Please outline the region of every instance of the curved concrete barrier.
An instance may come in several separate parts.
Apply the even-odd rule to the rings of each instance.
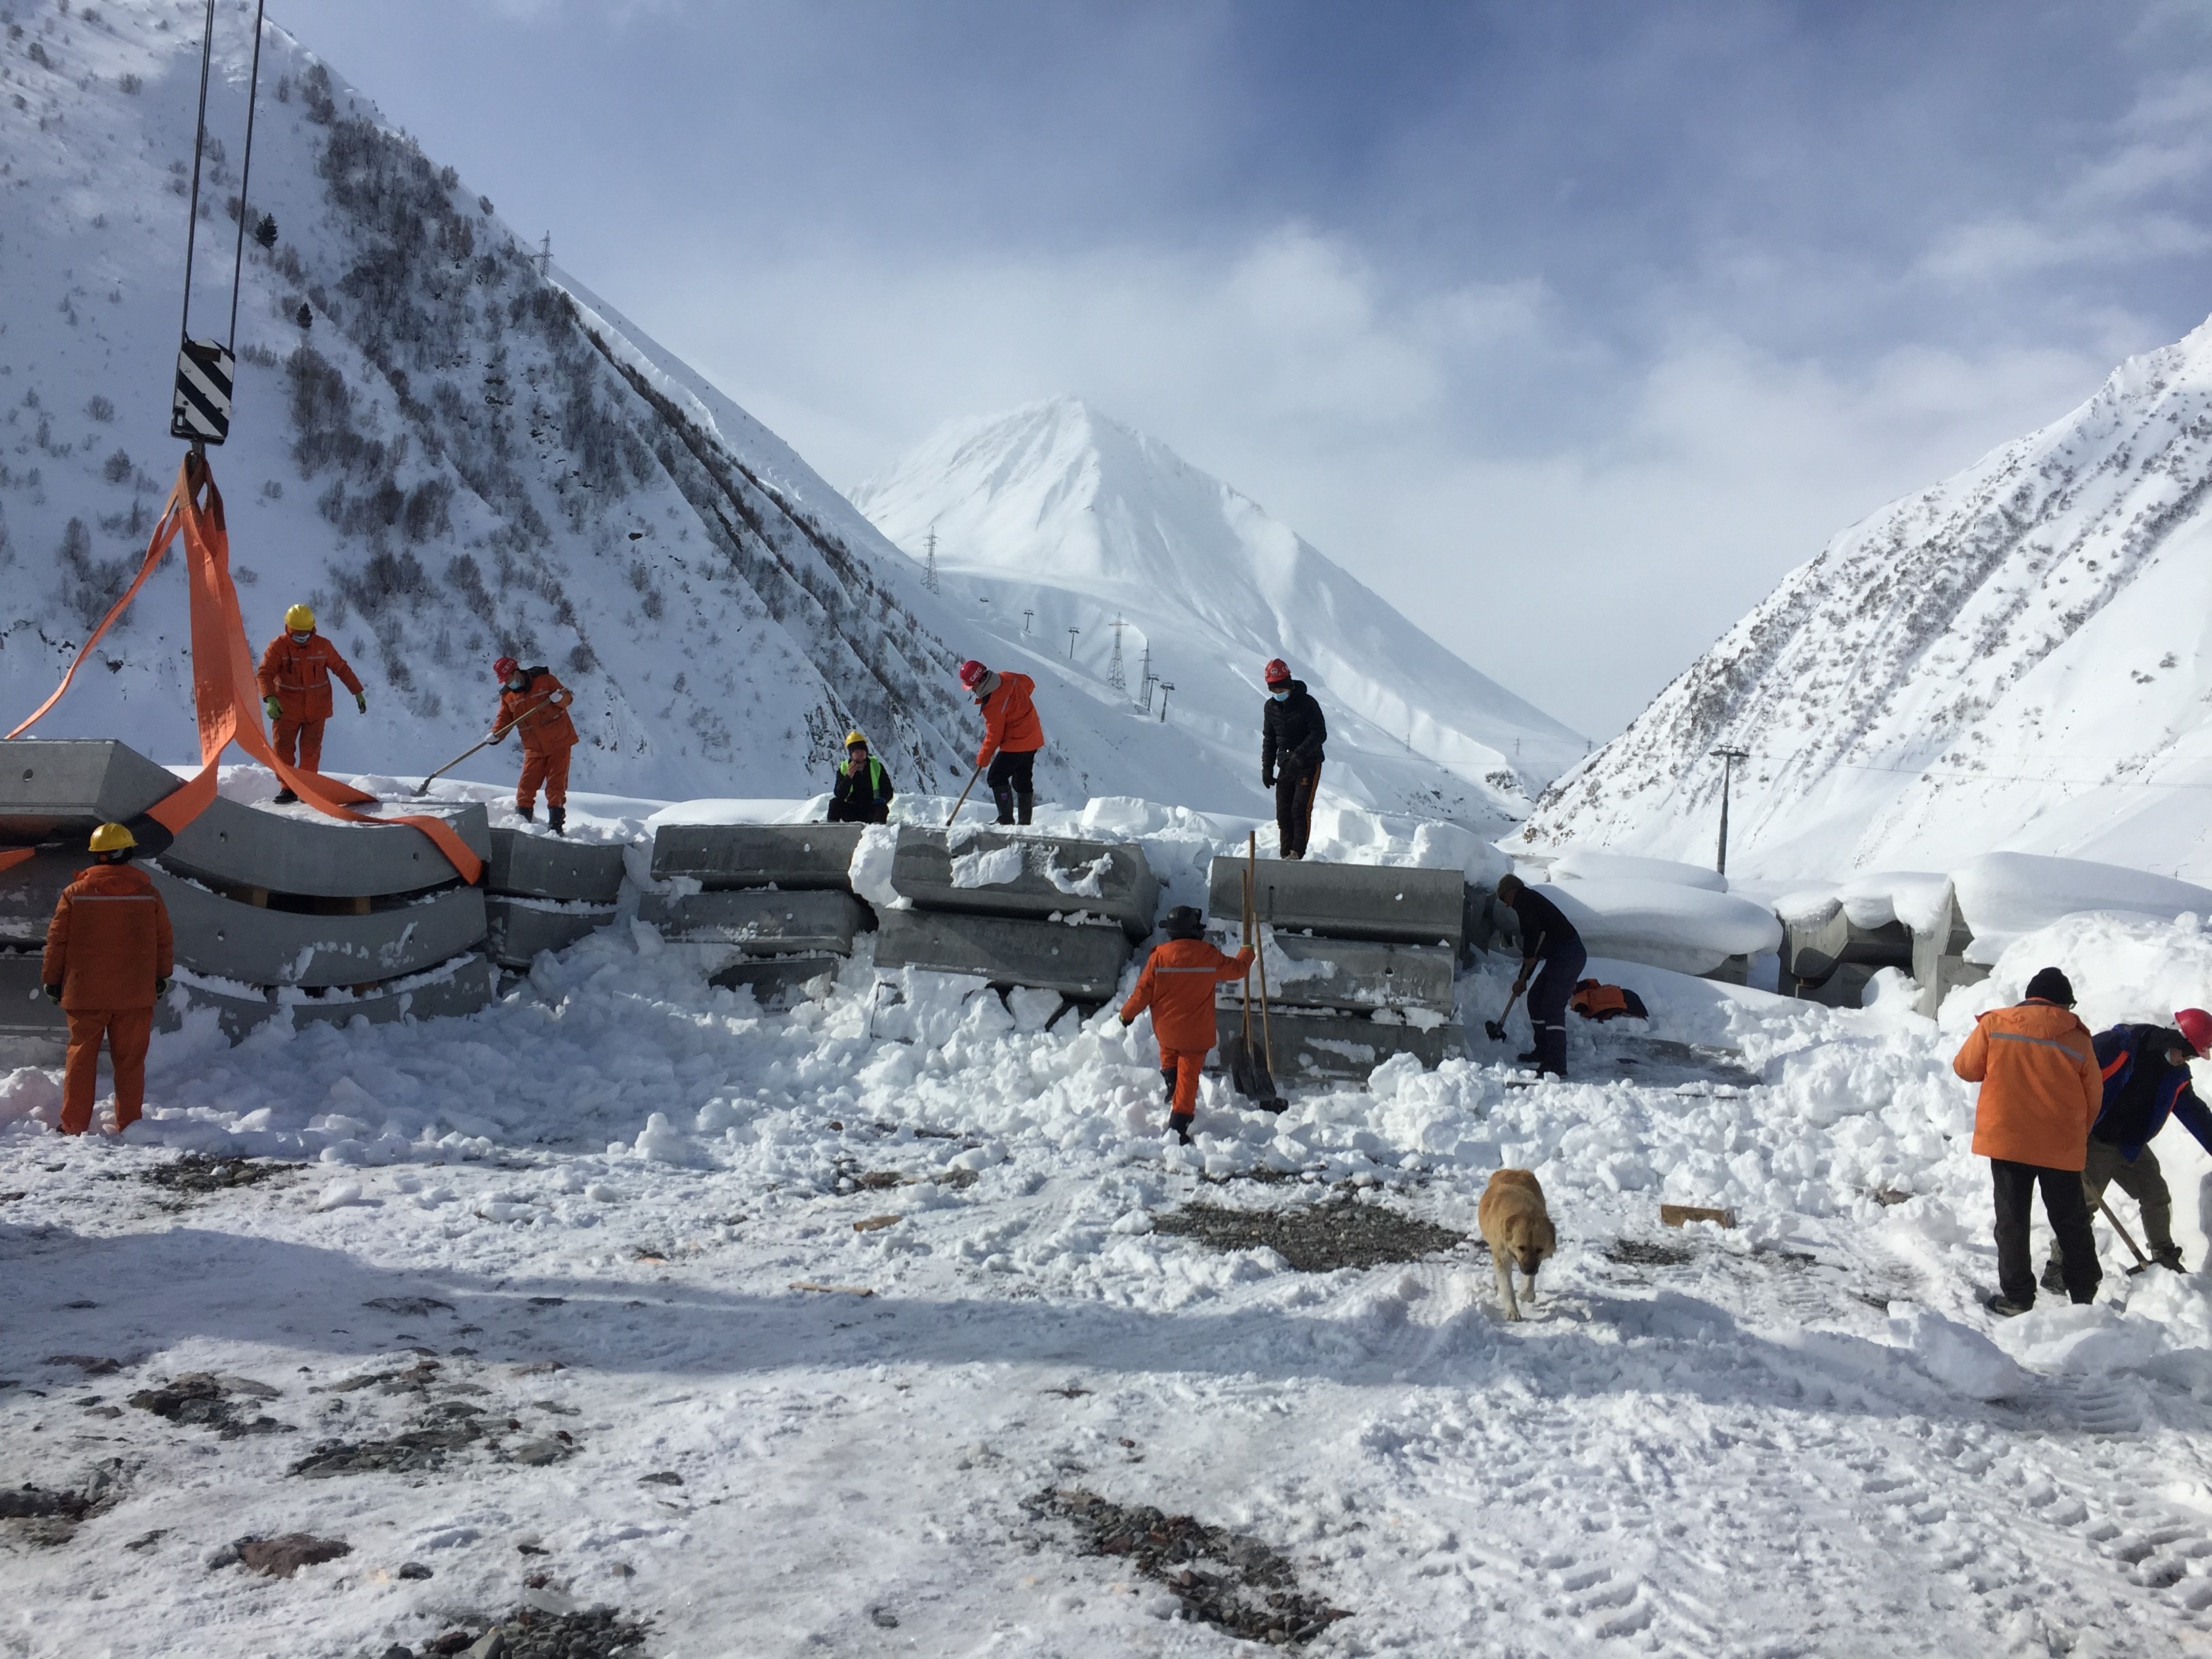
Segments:
[[[720,890],[679,896],[647,893],[641,900],[638,917],[674,940],[732,944],[750,956],[807,955],[821,951],[849,956],[855,935],[875,926],[872,911],[849,893],[828,890],[782,891],[754,889]]]
[[[66,1052],[67,1019],[63,1011],[43,994],[40,976],[41,952],[36,948],[27,951],[0,949],[0,1066],[60,1065]]]
[[[257,995],[242,987],[198,982],[194,975],[181,973],[177,984],[155,1011],[156,1030],[174,1032],[191,1010],[212,1008],[217,1012],[219,1027],[234,1043],[259,1025],[280,1019],[296,1030],[313,1024],[344,1024],[358,1018],[377,1025],[405,1020],[466,1016],[489,1006],[495,997],[498,969],[482,953],[469,952],[421,972],[371,987],[356,994],[340,991],[318,996],[291,989],[265,991]]]
[[[1335,938],[1447,946],[1455,953],[1462,941],[1466,907],[1466,878],[1457,871],[1398,866],[1331,864],[1304,860],[1261,860],[1255,866],[1255,903],[1259,920],[1283,932],[1305,931]],[[1244,860],[1217,857],[1209,872],[1209,914],[1219,924],[1232,927],[1242,915]]]
[[[535,900],[512,895],[489,894],[484,898],[487,927],[484,950],[501,966],[520,971],[527,969],[539,951],[564,950],[612,921],[617,912],[612,906],[581,908],[559,901]]]
[[[1097,1004],[1112,998],[1133,951],[1127,934],[1111,924],[1070,925],[999,917],[891,909],[880,916],[875,962],[881,970],[912,967],[981,976],[993,984],[1056,990],[1074,1001]]]
[[[146,868],[170,912],[179,962],[198,973],[254,986],[324,988],[375,982],[418,972],[481,945],[487,931],[483,894],[473,887],[452,888],[389,908],[349,915],[319,915],[255,906],[220,896],[153,865]]]
[[[119,741],[85,739],[11,739],[0,742],[0,841],[23,846],[63,836],[83,836],[100,823],[125,821],[142,812],[182,785],[179,778]]]
[[[1451,948],[1318,937],[1279,931],[1273,935],[1273,945],[1291,964],[1279,976],[1271,969],[1270,997],[1285,1003],[1338,1010],[1368,1010],[1417,1007],[1449,1016],[1455,1010],[1455,958]],[[1241,997],[1241,988],[1232,984],[1226,994]]]
[[[1080,913],[1115,921],[1135,940],[1154,931],[1159,885],[1139,847],[1007,830],[954,831],[902,827],[890,875],[893,890],[923,911],[1043,919]]]
[[[842,823],[787,825],[708,824],[663,824],[656,830],[651,872],[655,881],[689,877],[708,890],[769,886],[795,890],[849,889],[849,866],[865,826]]]
[[[1410,1054],[1425,1067],[1433,1070],[1446,1059],[1466,1057],[1466,1030],[1453,1021],[1428,1026],[1383,1023],[1355,1015],[1276,1008],[1270,1014],[1273,1070],[1278,1084],[1302,1079],[1364,1080],[1382,1062],[1401,1053]],[[1222,1041],[1243,1036],[1243,1018],[1241,1006],[1217,1008],[1217,1030]],[[1251,1014],[1255,1048],[1261,1041],[1262,1021],[1256,1006]]]
[[[286,809],[218,799],[181,831],[160,859],[161,866],[201,880],[308,897],[382,896],[414,892],[457,881],[460,877],[428,836],[410,826],[369,827],[330,819],[305,808]],[[480,802],[410,807],[446,817],[469,849],[487,859],[492,848],[486,811]]]
[[[579,842],[504,827],[489,831],[484,886],[490,893],[611,906],[617,901],[624,875],[624,848],[621,844]]]
[[[93,862],[91,856],[82,850],[68,853],[46,848],[29,860],[0,871],[0,945],[42,945],[61,891]]]

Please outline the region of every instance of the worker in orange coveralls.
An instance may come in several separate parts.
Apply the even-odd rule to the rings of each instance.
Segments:
[[[101,1040],[107,1041],[114,1073],[117,1132],[140,1118],[154,1006],[169,986],[173,964],[172,926],[166,907],[148,876],[128,864],[137,840],[125,825],[109,822],[93,831],[88,848],[99,860],[61,893],[50,925],[41,968],[42,988],[67,1013],[69,1031],[61,1128],[65,1134],[80,1135],[90,1127]]]
[[[536,799],[541,783],[546,794],[548,826],[557,835],[565,834],[565,808],[572,751],[579,738],[568,710],[574,696],[545,666],[521,667],[514,658],[502,656],[494,665],[501,686],[501,696],[494,730],[494,741],[502,741],[509,731],[520,730],[524,761],[517,793],[517,811],[526,822],[533,819]]]
[[[1150,1006],[1170,1103],[1170,1126],[1182,1144],[1189,1146],[1201,1068],[1217,1038],[1214,983],[1243,976],[1255,958],[1249,945],[1232,958],[1204,939],[1201,914],[1191,905],[1171,908],[1164,924],[1169,940],[1154,948],[1120,1017],[1125,1029]]]
[[[271,740],[277,754],[286,763],[308,772],[319,772],[325,723],[334,712],[330,678],[334,673],[354,696],[358,711],[366,714],[366,699],[362,683],[336,647],[317,632],[314,611],[306,604],[295,604],[285,613],[285,632],[269,642],[256,676],[264,709],[272,724]],[[279,805],[296,801],[296,793],[284,787],[275,798]]]

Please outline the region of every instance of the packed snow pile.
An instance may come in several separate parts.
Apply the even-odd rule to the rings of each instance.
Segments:
[[[1728,879],[1714,869],[1674,860],[1625,854],[1574,845],[1550,861],[1547,872],[1556,878],[1576,881],[1620,878],[1664,883],[1726,893]]]
[[[2087,402],[2063,418],[1841,532],[1672,683],[1626,731],[1559,781],[1537,805],[1524,834],[1532,852],[1573,841],[1686,858],[1712,842],[1723,770],[1709,751],[1726,744],[1753,755],[1735,774],[1729,860],[1744,873],[1780,882],[1880,867],[1944,868],[1993,848],[2095,859],[2187,878],[2212,878],[2199,805],[2212,774],[2203,729],[2212,702],[2212,653],[2205,650],[2200,620],[2212,607],[2212,524],[2199,509],[2212,474],[2212,324],[2172,346],[2124,362]]]
[[[1525,814],[1534,793],[1585,750],[1577,735],[1468,666],[1255,503],[1151,439],[1067,397],[988,418],[951,422],[852,498],[913,559],[935,558],[945,597],[990,647],[975,653],[1037,674],[1040,663],[1080,675],[1080,688],[1136,734],[1158,703],[1202,752],[1212,774],[1177,797],[1205,807],[1256,811],[1262,797],[1258,746],[1263,665],[1282,656],[1323,705],[1330,726],[1322,796],[1376,810],[1455,818],[1496,836]],[[1110,684],[1117,661],[1127,689]]]
[[[1972,959],[1992,963],[2012,940],[2071,915],[2102,911],[2166,919],[2186,914],[2212,918],[2212,889],[2106,864],[2015,853],[1992,853],[1971,860],[1954,871],[1952,878],[1960,912],[1974,935]]]
[[[1709,972],[1733,956],[1754,956],[1776,950],[1782,939],[1782,927],[1771,910],[1757,902],[1670,880],[1605,876],[1540,885],[1537,890],[1553,901],[1574,927],[1589,953],[1698,974]]]

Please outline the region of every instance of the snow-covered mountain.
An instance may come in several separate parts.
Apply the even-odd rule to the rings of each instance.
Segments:
[[[979,656],[1049,663],[1103,710],[1143,734],[1164,694],[1144,695],[1144,667],[1167,684],[1168,723],[1195,743],[1211,777],[1191,786],[1190,805],[1254,807],[1259,798],[1258,738],[1263,664],[1281,654],[1323,702],[1332,726],[1323,790],[1389,811],[1419,811],[1499,830],[1525,814],[1534,792],[1586,750],[1580,737],[1468,666],[1251,501],[1152,440],[1066,397],[946,425],[891,470],[852,492],[856,504],[915,560],[926,560],[932,530],[944,596],[964,613]],[[1127,690],[1109,684],[1118,635]]]
[[[1570,841],[1710,860],[1717,825],[1723,744],[1751,751],[1737,778],[1731,813],[1730,872],[1793,878],[1879,867],[1942,868],[1989,849],[2078,855],[2196,878],[2212,876],[2212,522],[2203,511],[2212,483],[2212,323],[2174,345],[2127,362],[2081,406],[2047,428],[2002,447],[1953,478],[1894,503],[1835,538],[1672,684],[1632,725],[1547,793],[1522,833],[1531,849]]]
[[[369,684],[369,718],[342,707],[325,753],[334,769],[407,774],[444,762],[483,733],[495,699],[488,664],[502,651],[551,665],[578,689],[578,787],[659,795],[801,795],[822,787],[848,726],[870,731],[903,789],[957,789],[978,725],[954,672],[976,643],[964,609],[924,590],[915,568],[787,446],[596,296],[534,258],[473,187],[380,120],[373,104],[273,24],[264,37],[247,222],[274,220],[271,241],[246,240],[235,425],[212,464],[226,496],[241,601],[257,647],[303,597]],[[0,27],[0,730],[38,704],[138,561],[182,449],[166,434],[180,294],[202,9],[168,0],[112,0],[95,8],[41,8]],[[158,574],[39,735],[121,735],[167,761],[194,756],[181,582]],[[1046,800],[1139,792],[1169,799],[1210,769],[1180,727],[1133,741],[1129,721],[1085,696],[1053,696],[1039,786]],[[227,327],[251,21],[228,8],[219,12],[191,327],[220,336]]]

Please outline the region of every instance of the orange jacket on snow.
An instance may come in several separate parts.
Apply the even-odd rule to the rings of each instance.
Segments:
[[[493,730],[502,732],[512,724],[520,733],[522,747],[526,753],[546,753],[572,748],[580,739],[567,709],[574,694],[546,669],[528,670],[529,682],[521,691],[503,691]]]
[[[288,631],[270,641],[264,652],[256,679],[262,696],[276,696],[284,720],[294,722],[329,720],[334,709],[329,679],[334,673],[356,696],[362,692],[362,684],[329,640],[316,632],[304,643],[295,641]]]
[[[979,768],[988,764],[1000,749],[1014,754],[1041,750],[1045,738],[1033,704],[1034,680],[1026,675],[1008,672],[1000,673],[997,688],[978,702],[986,720],[986,735],[975,763]]]
[[[2102,1081],[2089,1030],[2070,1011],[2039,1000],[1983,1014],[1952,1064],[1958,1077],[1981,1084],[1972,1151],[1976,1155],[2055,1170],[2078,1170],[2084,1167],[2089,1131],[2102,1107]]]
[[[1203,939],[1170,939],[1153,948],[1132,994],[1121,1010],[1123,1019],[1133,1020],[1148,1006],[1153,1010],[1155,1036],[1163,1051],[1204,1054],[1217,1042],[1214,988],[1216,981],[1240,978],[1255,958],[1249,945],[1232,958]]]
[[[173,967],[172,926],[166,907],[147,874],[132,866],[101,864],[85,871],[60,895],[49,928],[41,969],[41,983],[63,986],[62,1006],[67,1011],[151,1008],[155,1001],[155,981],[170,976]]]

